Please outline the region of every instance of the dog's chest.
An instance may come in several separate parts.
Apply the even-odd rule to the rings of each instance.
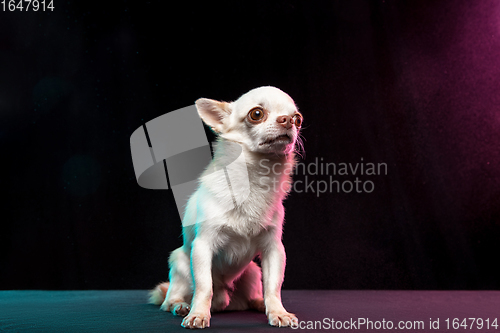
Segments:
[[[250,189],[249,194],[245,201],[238,205],[226,215],[227,219],[226,224],[235,234],[244,235],[250,237],[257,237],[263,231],[277,222],[272,220],[276,217],[276,213],[283,210],[282,202],[283,196],[281,192],[273,190],[266,182],[272,182],[269,181],[257,183],[257,180],[250,176]]]
[[[247,265],[262,249],[262,245],[266,243],[269,236],[269,230],[262,230],[258,234],[252,235],[243,235],[237,232],[232,227],[225,227],[220,230],[218,237],[219,243],[218,249],[214,255],[213,262],[215,266],[224,271],[235,269],[237,270],[243,266]]]

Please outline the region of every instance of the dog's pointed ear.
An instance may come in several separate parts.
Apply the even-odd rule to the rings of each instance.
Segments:
[[[221,133],[224,125],[224,120],[231,114],[231,110],[230,103],[224,102],[220,102],[215,100],[204,98],[200,98],[195,102],[197,110],[202,120],[209,126],[217,133]]]

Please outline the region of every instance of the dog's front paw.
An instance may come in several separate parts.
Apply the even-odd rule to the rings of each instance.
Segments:
[[[298,327],[298,320],[295,314],[289,313],[285,311],[286,312],[270,312],[268,315],[269,324],[272,326],[283,327]]]
[[[183,320],[181,324],[182,327],[191,329],[200,328],[205,328],[210,326],[210,314],[202,313],[189,313]]]

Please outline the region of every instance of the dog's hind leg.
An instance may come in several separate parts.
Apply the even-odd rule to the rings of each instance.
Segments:
[[[238,277],[234,283],[235,288],[228,306],[225,310],[244,310],[251,309],[263,312],[265,312],[265,308],[262,291],[261,269],[253,260],[245,269],[242,274]]]
[[[230,297],[229,295],[230,289],[227,284],[223,281],[218,279],[217,277],[213,277],[213,292],[211,308],[211,312],[215,312],[222,311],[226,309],[230,301]]]
[[[190,263],[189,256],[184,251],[182,247],[180,247],[172,252],[169,258],[169,263],[170,269],[169,278],[170,280],[161,309],[165,311],[171,311],[174,315],[185,316],[189,313],[193,290],[190,269]],[[161,290],[165,288],[165,284],[160,284],[155,290],[159,290],[158,294]],[[153,300],[154,291],[153,290],[150,300]]]

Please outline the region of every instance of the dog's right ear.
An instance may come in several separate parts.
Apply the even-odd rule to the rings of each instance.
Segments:
[[[224,125],[224,121],[231,113],[230,103],[224,102],[220,102],[215,100],[204,98],[199,98],[195,103],[199,114],[202,120],[209,126],[217,133],[221,133]]]

